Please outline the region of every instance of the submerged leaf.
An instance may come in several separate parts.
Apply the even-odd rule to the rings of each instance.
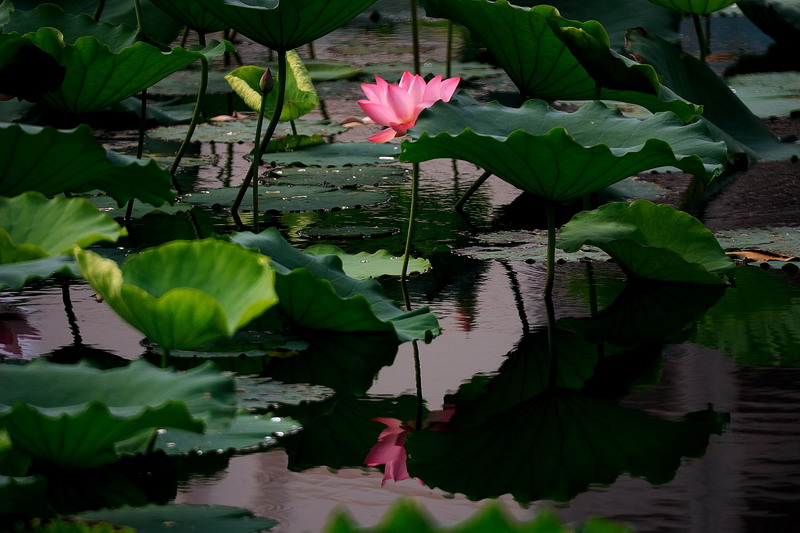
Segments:
[[[354,209],[386,203],[390,197],[383,192],[344,188],[308,186],[270,186],[259,188],[259,210],[263,212],[291,212],[324,211],[344,209]],[[185,203],[212,207],[232,205],[239,191],[239,187],[208,190],[184,195],[182,198]],[[246,194],[241,203],[240,210],[247,211],[253,209],[252,194]]]
[[[136,508],[128,507],[110,510],[106,509],[97,511],[80,513],[79,518],[92,521],[102,520],[115,524],[123,524],[142,532],[187,533],[255,533],[272,529],[277,523],[273,520],[254,516],[249,510],[232,507],[182,504],[178,505],[153,505]]]
[[[151,248],[129,258],[121,270],[113,260],[102,258],[89,251],[77,252],[77,260],[82,274],[92,286],[122,318],[167,350],[198,346],[219,338],[227,337],[278,302],[274,286],[274,271],[267,258],[222,241],[207,239],[196,241],[174,241],[158,247]]]
[[[342,268],[348,276],[358,279],[377,278],[383,276],[401,276],[403,257],[394,256],[384,249],[374,253],[362,252],[355,254],[348,254],[339,247],[332,245],[319,244],[308,247],[304,252],[316,255],[337,255],[342,261]],[[409,259],[408,274],[423,273],[431,269],[430,261],[425,258],[413,258]]]
[[[664,281],[709,284],[720,284],[724,282],[720,275],[731,271],[735,265],[722,250],[714,235],[698,220],[685,213],[666,206],[641,200],[628,204],[623,202],[608,204],[593,211],[579,213],[569,222],[562,227],[556,246],[568,252],[576,252],[584,243],[599,247],[611,256],[630,277]]]
[[[416,162],[439,158],[456,158],[472,162],[520,189],[557,202],[572,199],[594,192],[639,172],[662,166],[674,166],[708,181],[721,172],[727,159],[724,143],[712,142],[703,124],[684,125],[670,113],[660,113],[646,120],[624,117],[618,109],[609,108],[600,102],[590,102],[574,113],[558,112],[539,100],[528,101],[520,108],[508,108],[494,102],[484,106],[462,94],[447,103],[438,103],[423,113],[410,133],[413,140],[403,141],[401,160]]]

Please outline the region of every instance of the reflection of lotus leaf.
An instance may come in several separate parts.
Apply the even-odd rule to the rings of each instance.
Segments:
[[[416,162],[439,158],[455,158],[472,162],[517,187],[552,201],[564,201],[594,192],[642,171],[662,166],[674,166],[708,181],[721,172],[727,159],[724,143],[712,142],[703,124],[684,125],[670,113],[660,113],[644,121],[623,116],[619,110],[609,108],[600,102],[588,103],[574,113],[556,111],[542,101],[529,100],[520,108],[509,108],[494,102],[484,106],[462,94],[447,103],[439,102],[424,112],[410,132],[412,140],[403,141],[401,159]]]
[[[545,393],[495,415],[478,425],[446,433],[431,431],[415,431],[408,436],[406,447],[410,457],[408,465],[410,474],[421,479],[428,485],[448,492],[465,494],[469,499],[476,500],[510,494],[521,503],[547,498],[566,502],[593,483],[610,484],[624,472],[656,484],[665,483],[673,478],[684,456],[699,457],[705,452],[710,434],[721,432],[720,414],[710,410],[690,414],[682,421],[663,420],[640,411],[619,406],[608,400],[588,397],[574,392],[559,391]],[[469,412],[460,412],[456,410],[462,420],[469,420]]]
[[[227,337],[278,302],[274,287],[274,272],[267,258],[223,241],[208,239],[197,241],[174,241],[130,257],[121,270],[113,260],[104,259],[91,252],[78,252],[77,258],[82,274],[111,307],[128,322],[167,350],[194,347],[219,338]]]

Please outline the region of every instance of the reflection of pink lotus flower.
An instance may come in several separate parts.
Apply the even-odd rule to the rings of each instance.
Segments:
[[[359,100],[358,103],[371,120],[389,128],[367,139],[372,142],[381,143],[406,134],[407,130],[413,127],[421,111],[431,106],[438,100],[449,101],[455,91],[460,79],[458,77],[442,80],[442,76],[438,75],[426,83],[423,77],[406,71],[403,75],[399,85],[391,85],[376,75],[376,84],[362,84],[362,88],[368,100]]]
[[[414,429],[412,421],[405,425],[399,419],[378,417],[373,419],[388,426],[380,434],[377,442],[372,448],[365,459],[365,464],[369,466],[385,465],[384,474],[381,485],[383,487],[388,480],[401,481],[410,478],[406,465],[407,455],[404,445],[407,434]],[[445,410],[431,411],[423,424],[423,429],[435,431],[448,431],[447,424],[455,411],[453,406],[445,406]],[[419,478],[415,478],[420,484],[425,485]]]
[[[29,324],[24,314],[14,310],[8,310],[0,308],[0,359],[3,356],[11,356],[20,357],[24,355],[23,350],[23,345],[29,340],[40,340],[41,338],[37,329]]]

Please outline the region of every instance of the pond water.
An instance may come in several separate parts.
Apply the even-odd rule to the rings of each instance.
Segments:
[[[556,507],[565,520],[581,520],[593,514],[622,521],[642,532],[782,532],[795,530],[798,516],[796,495],[800,480],[800,279],[791,273],[743,266],[736,271],[737,285],[722,292],[672,286],[628,290],[619,268],[604,261],[558,264],[553,309],[541,298],[545,271],[542,261],[524,260],[531,233],[543,227],[544,211],[497,178],[489,180],[468,203],[465,218],[448,209],[480,172],[471,164],[441,160],[421,165],[421,205],[414,253],[431,259],[433,270],[409,281],[412,307],[430,306],[444,330],[431,344],[419,344],[419,383],[412,346],[366,346],[341,340],[344,351],[365,351],[391,363],[325,403],[304,430],[271,451],[213,461],[200,473],[181,477],[172,502],[234,505],[279,521],[278,532],[320,531],[333,507],[344,505],[361,525],[375,524],[397,496],[414,495],[442,525],[455,523],[474,513],[487,497],[498,497],[518,519],[532,518],[543,505]],[[0,325],[12,341],[0,346],[8,361],[45,357],[65,362],[88,356],[110,367],[143,355],[143,336],[118,318],[85,283],[75,281],[66,296],[61,285],[46,282],[20,294],[2,293]],[[382,249],[401,254],[408,197],[408,181],[378,187],[392,196],[388,203],[362,209],[265,215],[261,226],[275,225],[297,246],[330,241],[352,252]],[[412,419],[418,400],[433,412],[453,403],[457,413],[477,420],[455,434],[422,431],[409,437],[410,467],[427,485],[411,479],[381,487],[382,473],[361,463],[383,426],[370,418],[384,416]],[[350,60],[355,65],[393,61],[411,63],[406,9],[390,2],[380,2],[381,23],[370,23],[366,16],[314,44],[318,57]],[[195,210],[194,215],[150,216],[134,222],[122,252],[172,239],[231,232],[234,224],[225,213]],[[180,182],[193,190],[238,185],[246,169],[249,144],[204,143],[193,148],[204,164],[186,168]],[[321,82],[317,88],[332,121],[362,114],[356,103],[361,94],[357,81]],[[358,239],[314,240],[309,230],[351,226],[384,226],[392,235]],[[511,93],[513,86],[502,78],[482,78],[462,85],[475,97]],[[444,60],[444,26],[423,27],[424,58]],[[245,64],[259,64],[264,51],[244,40],[239,44]],[[337,136],[338,141],[360,141],[378,129],[364,125]],[[388,296],[402,301],[398,282],[383,280]],[[748,52],[764,51],[767,40],[749,40]],[[169,150],[162,142],[151,141],[149,151]],[[556,351],[557,361],[546,355],[548,345]],[[266,375],[275,368],[264,362]]]

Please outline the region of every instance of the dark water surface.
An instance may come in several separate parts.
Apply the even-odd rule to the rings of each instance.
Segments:
[[[470,164],[439,161],[422,164],[421,211],[415,254],[431,258],[434,270],[411,280],[412,305],[432,307],[444,332],[430,344],[420,346],[422,400],[433,411],[454,400],[477,420],[459,420],[463,445],[438,462],[457,461],[459,486],[433,489],[411,480],[381,486],[381,472],[354,464],[333,470],[327,464],[299,467],[306,460],[293,448],[233,458],[219,471],[182,482],[175,502],[236,505],[281,522],[277,532],[319,531],[333,508],[344,504],[362,525],[374,524],[400,494],[417,497],[440,523],[451,524],[471,515],[483,504],[464,497],[487,489],[510,470],[509,486],[522,487],[500,496],[513,516],[530,519],[542,505],[555,506],[569,521],[597,515],[624,521],[642,532],[787,532],[796,530],[800,461],[800,289],[796,275],[743,266],[737,273],[737,287],[712,296],[676,287],[628,294],[619,269],[608,263],[570,263],[557,266],[554,314],[559,362],[546,362],[549,385],[535,379],[549,314],[542,297],[544,265],[520,260],[476,259],[462,250],[490,231],[540,228],[544,217],[538,205],[519,199],[517,190],[492,178],[468,204],[466,221],[448,209],[480,172]],[[88,347],[106,352],[111,364],[143,355],[142,336],[95,299],[89,286],[75,281],[68,290],[73,312],[66,312],[61,286],[49,283],[17,295],[5,292],[0,301],[0,326],[9,342],[0,346],[8,360],[26,360],[41,356],[66,361]],[[385,249],[401,254],[409,187],[388,187],[393,201],[370,209],[334,212],[273,215],[264,222],[280,227],[296,245],[308,244],[303,228],[377,224],[401,231],[396,236],[336,242],[352,251]],[[359,22],[316,43],[316,54],[359,64],[411,60],[405,11],[386,2],[378,3],[387,26]],[[406,343],[353,406],[396,401],[417,393],[412,346]],[[199,189],[240,183],[250,145],[200,145],[199,154],[215,154],[214,164],[187,171],[184,181]],[[139,246],[195,235],[189,216],[181,214],[136,222],[133,229]],[[361,97],[358,82],[321,83],[318,89],[332,120],[362,114],[355,101]],[[564,446],[529,454],[516,447],[524,439],[549,447],[533,422],[544,424],[542,401],[551,402],[562,418]],[[691,441],[685,454],[660,445],[683,432],[681,421],[709,415],[718,416],[719,428]],[[607,347],[576,341],[574,331],[592,329],[613,335],[616,323],[634,340],[620,354],[603,352]],[[538,472],[553,464],[561,466],[554,483],[565,483],[568,502],[535,498]],[[425,57],[443,60],[442,27],[424,29]],[[230,231],[232,223],[223,213],[200,213],[199,225],[205,233]],[[448,436],[422,431],[411,465]],[[506,80],[463,85],[477,96],[512,90]],[[628,468],[608,474],[599,463],[609,446]],[[338,140],[359,141],[379,130],[367,125],[338,136]],[[577,349],[600,356],[586,367],[569,359]],[[245,63],[256,64],[262,49],[241,42]],[[587,446],[574,453],[570,426],[579,427]],[[331,448],[347,441],[334,433],[351,431],[342,424],[330,431]],[[400,302],[398,283],[386,280],[386,293]],[[437,481],[437,460],[418,467]],[[579,395],[564,392],[576,379],[583,384]],[[478,389],[477,400],[471,403],[468,382]],[[608,481],[580,486],[582,478]],[[591,317],[610,317],[609,322],[592,322]]]

